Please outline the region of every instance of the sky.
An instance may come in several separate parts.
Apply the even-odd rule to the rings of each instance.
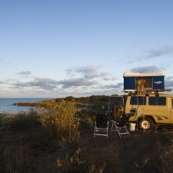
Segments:
[[[69,96],[78,97],[84,97],[94,95],[102,95],[123,94],[123,73],[128,72],[151,73],[165,73],[165,88],[173,89],[173,0],[144,0],[76,0],[0,0],[0,97],[3,98],[60,98]]]

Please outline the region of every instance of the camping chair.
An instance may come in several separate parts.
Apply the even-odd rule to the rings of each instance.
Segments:
[[[112,131],[117,131],[118,134],[121,139],[121,135],[130,135],[130,134],[127,128],[127,124],[130,118],[130,117],[134,115],[134,113],[128,113],[130,114],[126,114],[122,116],[123,117],[118,120],[111,120],[112,126],[111,125],[110,135]]]
[[[97,135],[102,136],[106,136],[108,139],[108,135],[109,125],[108,117],[107,113],[96,113],[96,117],[94,131],[94,137]]]

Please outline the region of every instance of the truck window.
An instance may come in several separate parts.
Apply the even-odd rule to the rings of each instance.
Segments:
[[[131,105],[146,105],[146,97],[136,96],[132,96],[130,102]]]
[[[109,102],[110,106],[114,104],[115,103],[122,105],[120,106],[124,106],[124,105],[123,101],[124,103],[123,98],[124,97],[120,97],[116,96],[114,97],[110,97],[110,98]]]
[[[156,105],[165,106],[166,104],[166,97],[149,97],[149,105]]]

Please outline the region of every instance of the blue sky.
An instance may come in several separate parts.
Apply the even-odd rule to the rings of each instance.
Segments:
[[[143,1],[139,0],[108,0],[49,0],[1,0],[0,5],[0,97],[32,97],[55,98],[70,96],[78,97],[96,95],[102,95],[123,94],[123,72],[155,73],[165,72],[165,87],[173,89],[173,9],[173,1],[169,0],[165,1],[161,0],[147,0]]]

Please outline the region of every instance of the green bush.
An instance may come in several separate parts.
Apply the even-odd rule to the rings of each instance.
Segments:
[[[39,121],[41,124],[44,130],[49,137],[59,139],[57,140],[62,141],[63,144],[67,144],[69,148],[70,147],[74,147],[74,144],[77,145],[79,138],[79,130],[78,132],[79,123],[77,117],[77,107],[76,107],[74,102],[62,100],[58,102],[54,101],[56,100],[49,101],[51,100],[47,100],[42,103],[38,103],[37,107],[40,113]]]

